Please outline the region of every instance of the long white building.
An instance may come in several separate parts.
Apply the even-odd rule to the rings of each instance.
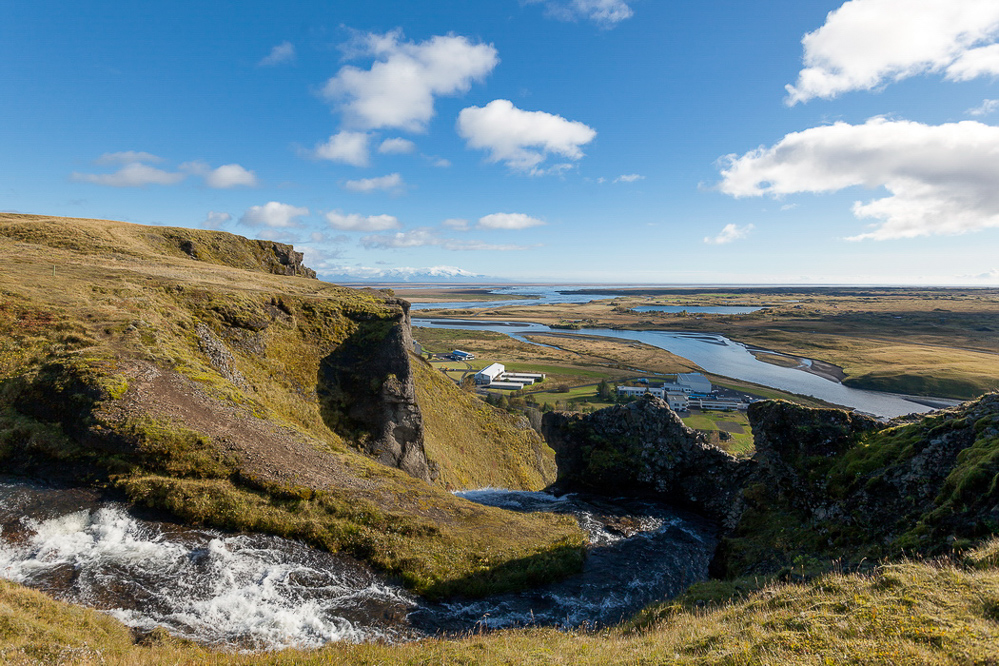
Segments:
[[[631,386],[618,386],[617,391],[619,395],[629,395],[638,396],[649,393],[664,400],[673,411],[686,411],[689,406],[689,399],[686,393],[665,387]]]

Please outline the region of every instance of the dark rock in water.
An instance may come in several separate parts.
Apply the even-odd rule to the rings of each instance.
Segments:
[[[401,469],[413,476],[428,481],[432,480],[425,453],[422,415],[418,406],[409,350],[413,347],[410,328],[409,303],[405,300],[388,298],[385,305],[398,307],[399,313],[396,318],[360,321],[358,329],[332,353],[321,361],[318,380],[318,391],[324,420],[331,429],[360,443],[365,451],[384,464]]]
[[[706,442],[703,436],[685,425],[663,400],[647,394],[633,403],[609,407],[587,415],[554,411],[543,416],[542,433],[556,453],[558,479],[551,489],[556,492],[588,492],[605,495],[654,498],[686,508],[718,521],[726,528],[733,527],[739,516],[741,490],[750,474],[754,463],[738,459]]]

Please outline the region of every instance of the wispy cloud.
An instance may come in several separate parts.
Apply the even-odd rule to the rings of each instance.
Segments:
[[[704,242],[710,244],[727,244],[745,238],[754,228],[754,224],[748,224],[741,227],[733,223],[725,226],[720,233],[712,237],[705,237]]]
[[[334,228],[343,231],[374,232],[398,228],[400,224],[397,218],[387,214],[367,216],[356,214],[345,214],[338,210],[326,213],[325,217],[329,225]]]
[[[344,188],[350,191],[362,193],[369,193],[381,190],[398,194],[405,190],[405,182],[399,173],[393,173],[384,176],[365,179],[349,180],[344,183]]]
[[[637,174],[628,174],[624,175],[621,175],[614,179],[613,183],[630,183],[645,179],[645,176]]]
[[[209,229],[218,229],[232,221],[233,216],[227,212],[219,212],[212,210],[207,215],[205,219],[201,222],[199,226]]]
[[[287,41],[285,41],[280,44],[273,47],[268,55],[258,62],[258,66],[266,67],[279,65],[294,62],[296,57],[296,53],[294,45]]]
[[[103,165],[126,164],[138,162],[160,163],[164,161],[163,158],[147,152],[137,151],[120,151],[122,152],[105,153],[93,162],[98,165]]]
[[[967,110],[966,113],[969,115],[978,117],[992,114],[994,112],[999,108],[999,100],[995,99],[984,99],[981,105]]]
[[[386,139],[379,145],[378,152],[384,154],[409,154],[415,152],[416,148],[416,144],[409,140],[397,137]]]
[[[122,188],[133,187],[143,187],[149,185],[173,185],[183,181],[187,174],[175,172],[169,172],[138,162],[133,162],[110,174],[89,174],[75,172],[71,174],[71,179],[75,181]]]
[[[609,28],[624,20],[632,17],[634,12],[625,0],[524,0],[526,4],[543,4],[546,10],[546,14],[556,19],[565,21],[590,20],[605,28]]]
[[[361,238],[361,245],[367,249],[400,249],[433,246],[452,251],[515,251],[529,249],[529,246],[510,244],[494,244],[476,240],[456,239],[441,237],[438,230],[428,227],[422,227],[392,234],[371,235]]]

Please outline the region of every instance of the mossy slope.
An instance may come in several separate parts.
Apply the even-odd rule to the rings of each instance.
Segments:
[[[922,417],[882,424],[835,410],[812,410],[781,402],[754,404],[749,413],[756,440],[758,472],[743,493],[746,508],[734,533],[722,542],[716,560],[716,573],[730,575],[820,569],[833,559],[847,565],[904,554],[936,555],[967,547],[999,531],[999,394],[992,393],[961,406]]]
[[[294,252],[220,232],[145,227],[123,223],[0,214],[0,260],[18,269],[0,275],[0,462],[5,470],[118,489],[137,502],[169,510],[190,522],[236,529],[256,529],[305,539],[318,546],[355,553],[428,594],[483,593],[561,576],[579,566],[583,535],[570,519],[516,514],[471,504],[364,455],[378,434],[355,426],[342,428],[319,398],[332,370],[320,367],[346,343],[386,338],[406,323],[404,305],[380,292],[352,290],[284,273],[280,257]],[[437,387],[423,389],[435,458],[443,478],[463,478],[466,485],[486,485],[501,477],[513,487],[537,487],[540,483],[525,470],[544,467],[533,454],[526,463],[504,447],[519,442],[512,427],[486,414],[477,450],[452,454],[456,439],[434,429],[449,426],[455,403],[433,399]],[[469,404],[461,407],[462,418],[475,424],[481,417]],[[380,387],[399,379],[370,377]],[[408,349],[389,350],[406,362]]]
[[[413,366],[417,382],[417,398],[425,417],[426,433],[425,446],[428,460],[439,468],[439,482],[452,489],[484,487],[518,488],[528,490],[541,490],[555,480],[556,473],[554,453],[523,417],[518,417],[497,409],[459,388],[450,380],[423,361],[415,361]]]

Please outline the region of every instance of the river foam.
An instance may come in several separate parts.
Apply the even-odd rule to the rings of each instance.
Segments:
[[[208,644],[248,649],[276,649],[287,646],[318,647],[330,641],[396,640],[414,636],[400,622],[416,603],[403,589],[386,584],[360,565],[288,540],[256,535],[225,535],[211,531],[184,531],[173,534],[138,520],[116,506],[93,510],[83,510],[44,520],[22,519],[23,531],[11,540],[0,539],[0,577],[52,592],[64,599],[105,610],[129,626],[147,631],[161,625],[173,634]]]

